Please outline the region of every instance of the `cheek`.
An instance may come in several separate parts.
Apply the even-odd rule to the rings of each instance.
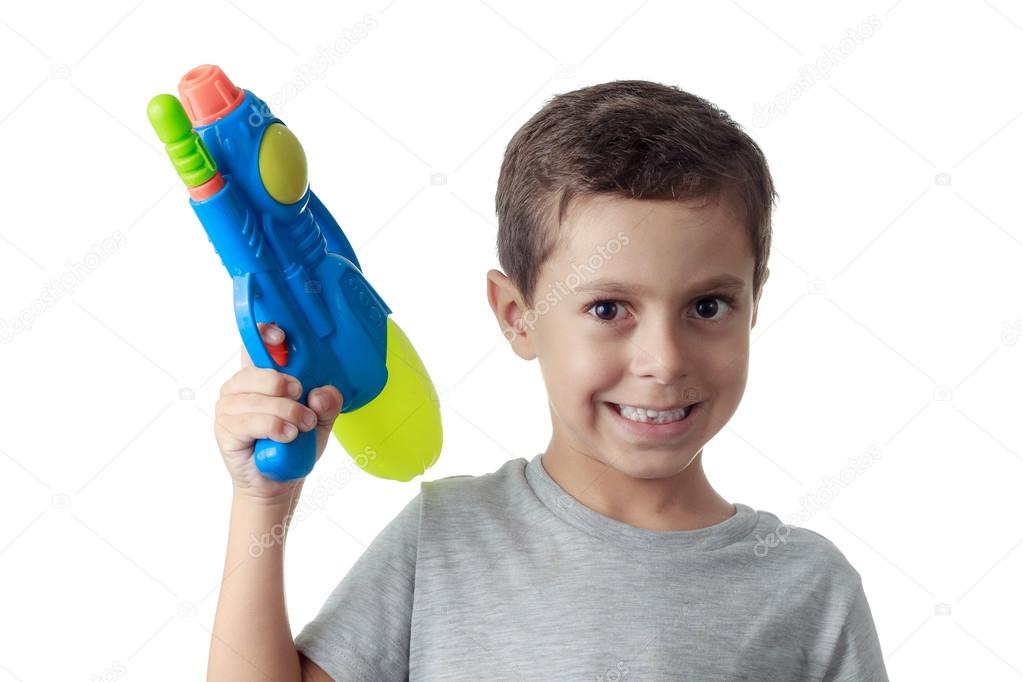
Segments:
[[[587,402],[593,396],[579,395],[603,390],[619,381],[623,368],[621,354],[616,344],[604,339],[597,339],[584,333],[572,335],[546,336],[544,340],[544,351],[542,355],[542,363],[547,366],[544,372],[551,380],[549,387],[561,395],[572,396],[570,400]]]
[[[745,384],[748,370],[749,350],[748,338],[740,338],[730,343],[724,343],[717,347],[713,352],[706,355],[704,367],[707,372],[707,378],[721,390],[737,390],[741,392]]]
[[[569,367],[577,388],[585,388],[589,390],[601,390],[617,382],[621,376],[623,365],[626,361],[615,344],[607,341],[597,342],[583,338],[580,342],[571,346],[561,360]]]

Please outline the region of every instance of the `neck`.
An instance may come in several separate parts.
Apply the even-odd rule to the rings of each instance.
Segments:
[[[629,525],[654,531],[693,530],[717,524],[734,515],[734,507],[715,491],[706,478],[702,465],[702,449],[682,471],[670,477],[649,479],[632,477],[585,453],[569,447],[559,447],[553,440],[540,459],[549,476],[571,496],[595,512]]]

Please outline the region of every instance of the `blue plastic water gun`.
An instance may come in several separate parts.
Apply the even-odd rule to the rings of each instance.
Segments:
[[[298,401],[307,405],[309,390],[329,383],[343,395],[343,407],[332,432],[363,470],[382,478],[407,482],[433,465],[439,456],[442,440],[439,404],[435,388],[414,348],[390,315],[391,310],[367,281],[348,239],[309,186],[305,153],[294,134],[250,91],[237,88],[218,66],[202,65],[186,73],[179,85],[180,101],[172,95],[158,95],[149,102],[147,116],[189,191],[191,205],[234,282],[234,311],[244,346],[256,366],[275,369],[298,378],[304,390]],[[262,438],[254,446],[255,464],[267,479],[283,481],[305,477],[315,465],[315,429],[284,443]],[[273,321],[287,334],[284,343],[266,347],[256,325]]]

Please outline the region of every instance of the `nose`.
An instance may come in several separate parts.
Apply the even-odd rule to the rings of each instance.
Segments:
[[[650,323],[631,338],[634,348],[632,364],[634,373],[641,378],[653,377],[659,384],[671,384],[686,376],[690,356],[685,349],[684,333],[673,320],[650,321]]]

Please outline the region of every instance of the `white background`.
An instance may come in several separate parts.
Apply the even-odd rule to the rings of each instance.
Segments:
[[[779,192],[771,270],[752,341],[749,389],[735,417],[704,451],[709,478],[726,497],[788,518],[809,497],[823,503],[803,524],[833,540],[863,577],[892,679],[1017,679],[1023,676],[1020,624],[1023,526],[1017,499],[1023,476],[1020,385],[1023,351],[1021,186],[1023,10],[1009,2],[786,3],[629,1],[618,4],[483,1],[421,4],[412,0],[312,4],[130,1],[109,3],[5,4],[0,17],[0,337],[3,424],[0,439],[0,680],[193,680],[203,678],[225,547],[230,488],[211,430],[218,387],[238,369],[240,341],[232,314],[230,284],[145,117],[146,103],[197,64],[214,63],[271,104],[305,144],[312,185],[348,233],[366,272],[418,349],[444,399],[445,451],[425,479],[493,471],[509,458],[530,458],[546,447],[550,426],[541,376],[508,350],[485,299],[485,271],[496,266],[494,194],[503,149],[513,132],[554,94],[610,79],[639,78],[677,85],[719,104],[764,148]],[[418,492],[418,486],[367,477],[334,441],[304,488],[306,516],[292,527],[287,556],[287,594],[296,634],[380,529]],[[284,87],[345,36],[355,37],[298,92]],[[854,474],[848,460],[873,449],[878,458]],[[783,99],[785,113],[756,119],[757,108]],[[62,280],[66,287],[47,303],[43,295]],[[827,79],[809,70],[827,62]]]

